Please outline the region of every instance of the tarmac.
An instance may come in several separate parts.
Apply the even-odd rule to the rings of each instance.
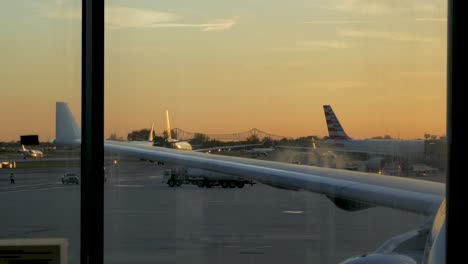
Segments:
[[[391,237],[416,228],[424,222],[425,217],[391,209],[377,207],[355,212],[347,212],[336,207],[325,197],[318,194],[278,189],[261,184],[247,185],[243,188],[201,188],[191,185],[183,185],[179,187],[170,187],[162,181],[163,172],[170,165],[160,166],[152,163],[118,157],[109,157],[106,168],[108,179],[105,185],[105,210],[104,255],[105,263],[316,263],[338,263],[350,257],[373,251]],[[80,216],[80,185],[61,184],[61,174],[70,171],[79,171],[77,156],[67,158],[45,159],[38,161],[18,162],[17,169],[0,169],[0,227],[0,239],[59,237],[68,240],[68,263],[79,263]],[[12,170],[15,174],[15,183],[10,185],[9,174]],[[117,164],[111,163],[114,159],[118,160]]]

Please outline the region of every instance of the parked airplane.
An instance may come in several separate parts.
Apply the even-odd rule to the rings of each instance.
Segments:
[[[391,238],[375,251],[345,260],[344,264],[369,263],[445,263],[446,231],[445,184],[420,180],[398,177],[384,177],[369,173],[305,166],[276,162],[210,154],[156,147],[133,145],[126,142],[115,142],[106,140],[103,147],[110,152],[143,158],[163,161],[207,170],[235,176],[251,178],[262,183],[281,188],[309,191],[326,195],[336,206],[345,210],[356,211],[375,206],[382,206],[406,211],[427,216],[427,222],[412,231]],[[66,103],[57,102],[56,140],[61,143],[76,144],[81,144],[80,133],[68,134],[64,133],[74,131],[67,128],[76,127],[76,122]]]
[[[184,150],[192,150],[192,145],[188,142],[183,140],[173,139],[172,136],[169,118],[169,114],[167,110],[166,111],[166,124],[167,134],[167,138],[164,143],[164,146],[167,147],[175,149]]]
[[[25,159],[29,157],[35,159],[39,159],[43,158],[43,152],[39,150],[35,149],[27,149],[23,143],[21,146],[21,149],[18,150],[19,153],[23,155],[23,159]]]
[[[323,105],[329,135],[329,139],[325,140],[324,143],[334,146],[338,150],[356,153],[366,153],[372,155],[378,155],[402,158],[408,161],[420,161],[424,159],[425,153],[425,140],[407,140],[385,139],[353,139],[347,135],[330,105]]]

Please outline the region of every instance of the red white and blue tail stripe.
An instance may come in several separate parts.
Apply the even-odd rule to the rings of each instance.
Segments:
[[[330,105],[324,105],[323,108],[324,108],[325,118],[326,119],[329,136],[330,139],[338,139],[342,140],[351,139],[346,133],[342,127],[338,119],[335,114]]]

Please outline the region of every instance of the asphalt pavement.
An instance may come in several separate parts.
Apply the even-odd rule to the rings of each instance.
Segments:
[[[261,184],[247,185],[243,189],[201,188],[190,185],[171,187],[162,182],[163,171],[169,167],[131,159],[119,159],[117,164],[112,164],[113,156],[107,163],[108,180],[105,184],[105,263],[305,263],[337,263],[349,257],[372,251],[391,237],[415,228],[425,220],[422,216],[385,208],[372,208],[356,212],[347,212],[335,207],[326,197],[313,193],[282,190]],[[80,185],[61,183],[61,174],[77,170],[76,157],[59,160],[65,165],[60,166],[55,163],[54,167],[32,166],[10,170],[0,170],[0,239],[58,237],[68,240],[68,263],[79,263],[80,214]],[[8,177],[10,171],[15,172],[15,183],[11,185]]]

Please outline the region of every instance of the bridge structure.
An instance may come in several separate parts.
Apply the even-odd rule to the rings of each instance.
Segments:
[[[189,140],[194,138],[195,134],[202,134],[206,136],[211,139],[222,141],[245,141],[249,138],[255,136],[261,141],[268,138],[272,140],[291,139],[290,137],[280,136],[281,135],[276,135],[254,128],[245,132],[236,133],[228,134],[213,134],[197,132],[191,132],[185,131],[179,128],[172,129],[177,135],[178,140]]]

